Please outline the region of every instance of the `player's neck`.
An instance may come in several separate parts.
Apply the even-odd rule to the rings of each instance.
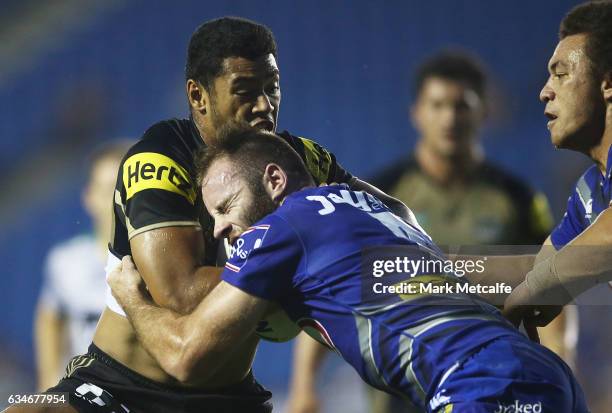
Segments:
[[[452,183],[461,183],[465,181],[471,173],[482,161],[484,157],[480,146],[476,144],[472,145],[464,151],[453,156],[443,154],[428,146],[424,141],[420,140],[417,144],[415,154],[416,160],[422,170],[431,178],[440,184],[445,185]]]
[[[192,112],[191,115],[191,119],[197,130],[201,139],[207,146],[211,144],[210,139],[205,132],[203,124],[203,121],[200,114]]]
[[[607,124],[602,138],[599,144],[595,146],[589,151],[588,156],[595,162],[602,173],[605,174],[607,166],[609,149],[612,144],[612,127]]]

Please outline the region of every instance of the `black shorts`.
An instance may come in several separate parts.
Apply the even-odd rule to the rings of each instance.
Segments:
[[[47,390],[54,393],[63,392],[69,393],[70,404],[80,413],[237,413],[268,413],[272,412],[271,393],[258,383],[250,372],[242,382],[231,386],[209,392],[188,388],[183,388],[157,383],[129,369],[115,360],[92,344],[87,354],[75,357],[68,364],[65,375],[58,385]]]

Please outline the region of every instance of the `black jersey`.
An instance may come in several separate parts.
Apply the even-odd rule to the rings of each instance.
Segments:
[[[176,226],[198,226],[202,228],[206,244],[206,265],[215,265],[217,258],[217,244],[213,237],[213,220],[204,207],[201,196],[196,184],[194,158],[195,153],[205,145],[192,119],[173,119],[156,123],[146,131],[141,139],[128,151],[120,166],[115,190],[113,214],[114,220],[110,249],[113,254],[120,257],[131,253],[129,240],[139,234],[156,228]],[[293,136],[287,132],[283,132],[278,135],[286,140],[300,155],[317,183],[349,182],[353,177],[338,164],[334,155],[313,141],[305,138]]]
[[[422,170],[415,158],[412,156],[391,165],[370,181],[383,191],[403,201],[414,212],[419,223],[439,245],[489,244],[494,245],[540,245],[550,232],[552,225],[552,218],[546,197],[541,193],[534,191],[523,181],[489,162],[481,162],[469,175],[462,186],[447,186],[438,184]]]

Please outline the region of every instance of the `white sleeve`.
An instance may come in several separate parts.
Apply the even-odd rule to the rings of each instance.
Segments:
[[[54,247],[47,255],[44,264],[43,270],[42,285],[39,298],[39,304],[43,306],[47,309],[53,311],[60,313],[64,313],[64,306],[62,302],[61,296],[59,293],[59,287],[57,284],[58,278],[56,260],[57,262],[57,252]]]

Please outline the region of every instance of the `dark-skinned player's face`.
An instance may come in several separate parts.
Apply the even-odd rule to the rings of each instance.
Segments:
[[[275,58],[271,53],[255,60],[239,57],[230,57],[223,60],[221,74],[213,80],[212,88],[208,91],[209,99],[207,113],[204,121],[205,133],[209,136],[214,136],[216,131],[222,126],[230,121],[245,122],[256,128],[274,132],[276,128],[279,108],[281,97],[279,72]]]
[[[553,145],[559,148],[563,148],[584,151],[597,144],[601,139],[605,125],[605,102],[602,94],[591,70],[591,63],[586,53],[586,46],[587,38],[585,34],[578,34],[565,37],[559,42],[548,64],[549,78],[540,93],[540,99],[545,105],[545,115],[549,118],[548,127]]]

